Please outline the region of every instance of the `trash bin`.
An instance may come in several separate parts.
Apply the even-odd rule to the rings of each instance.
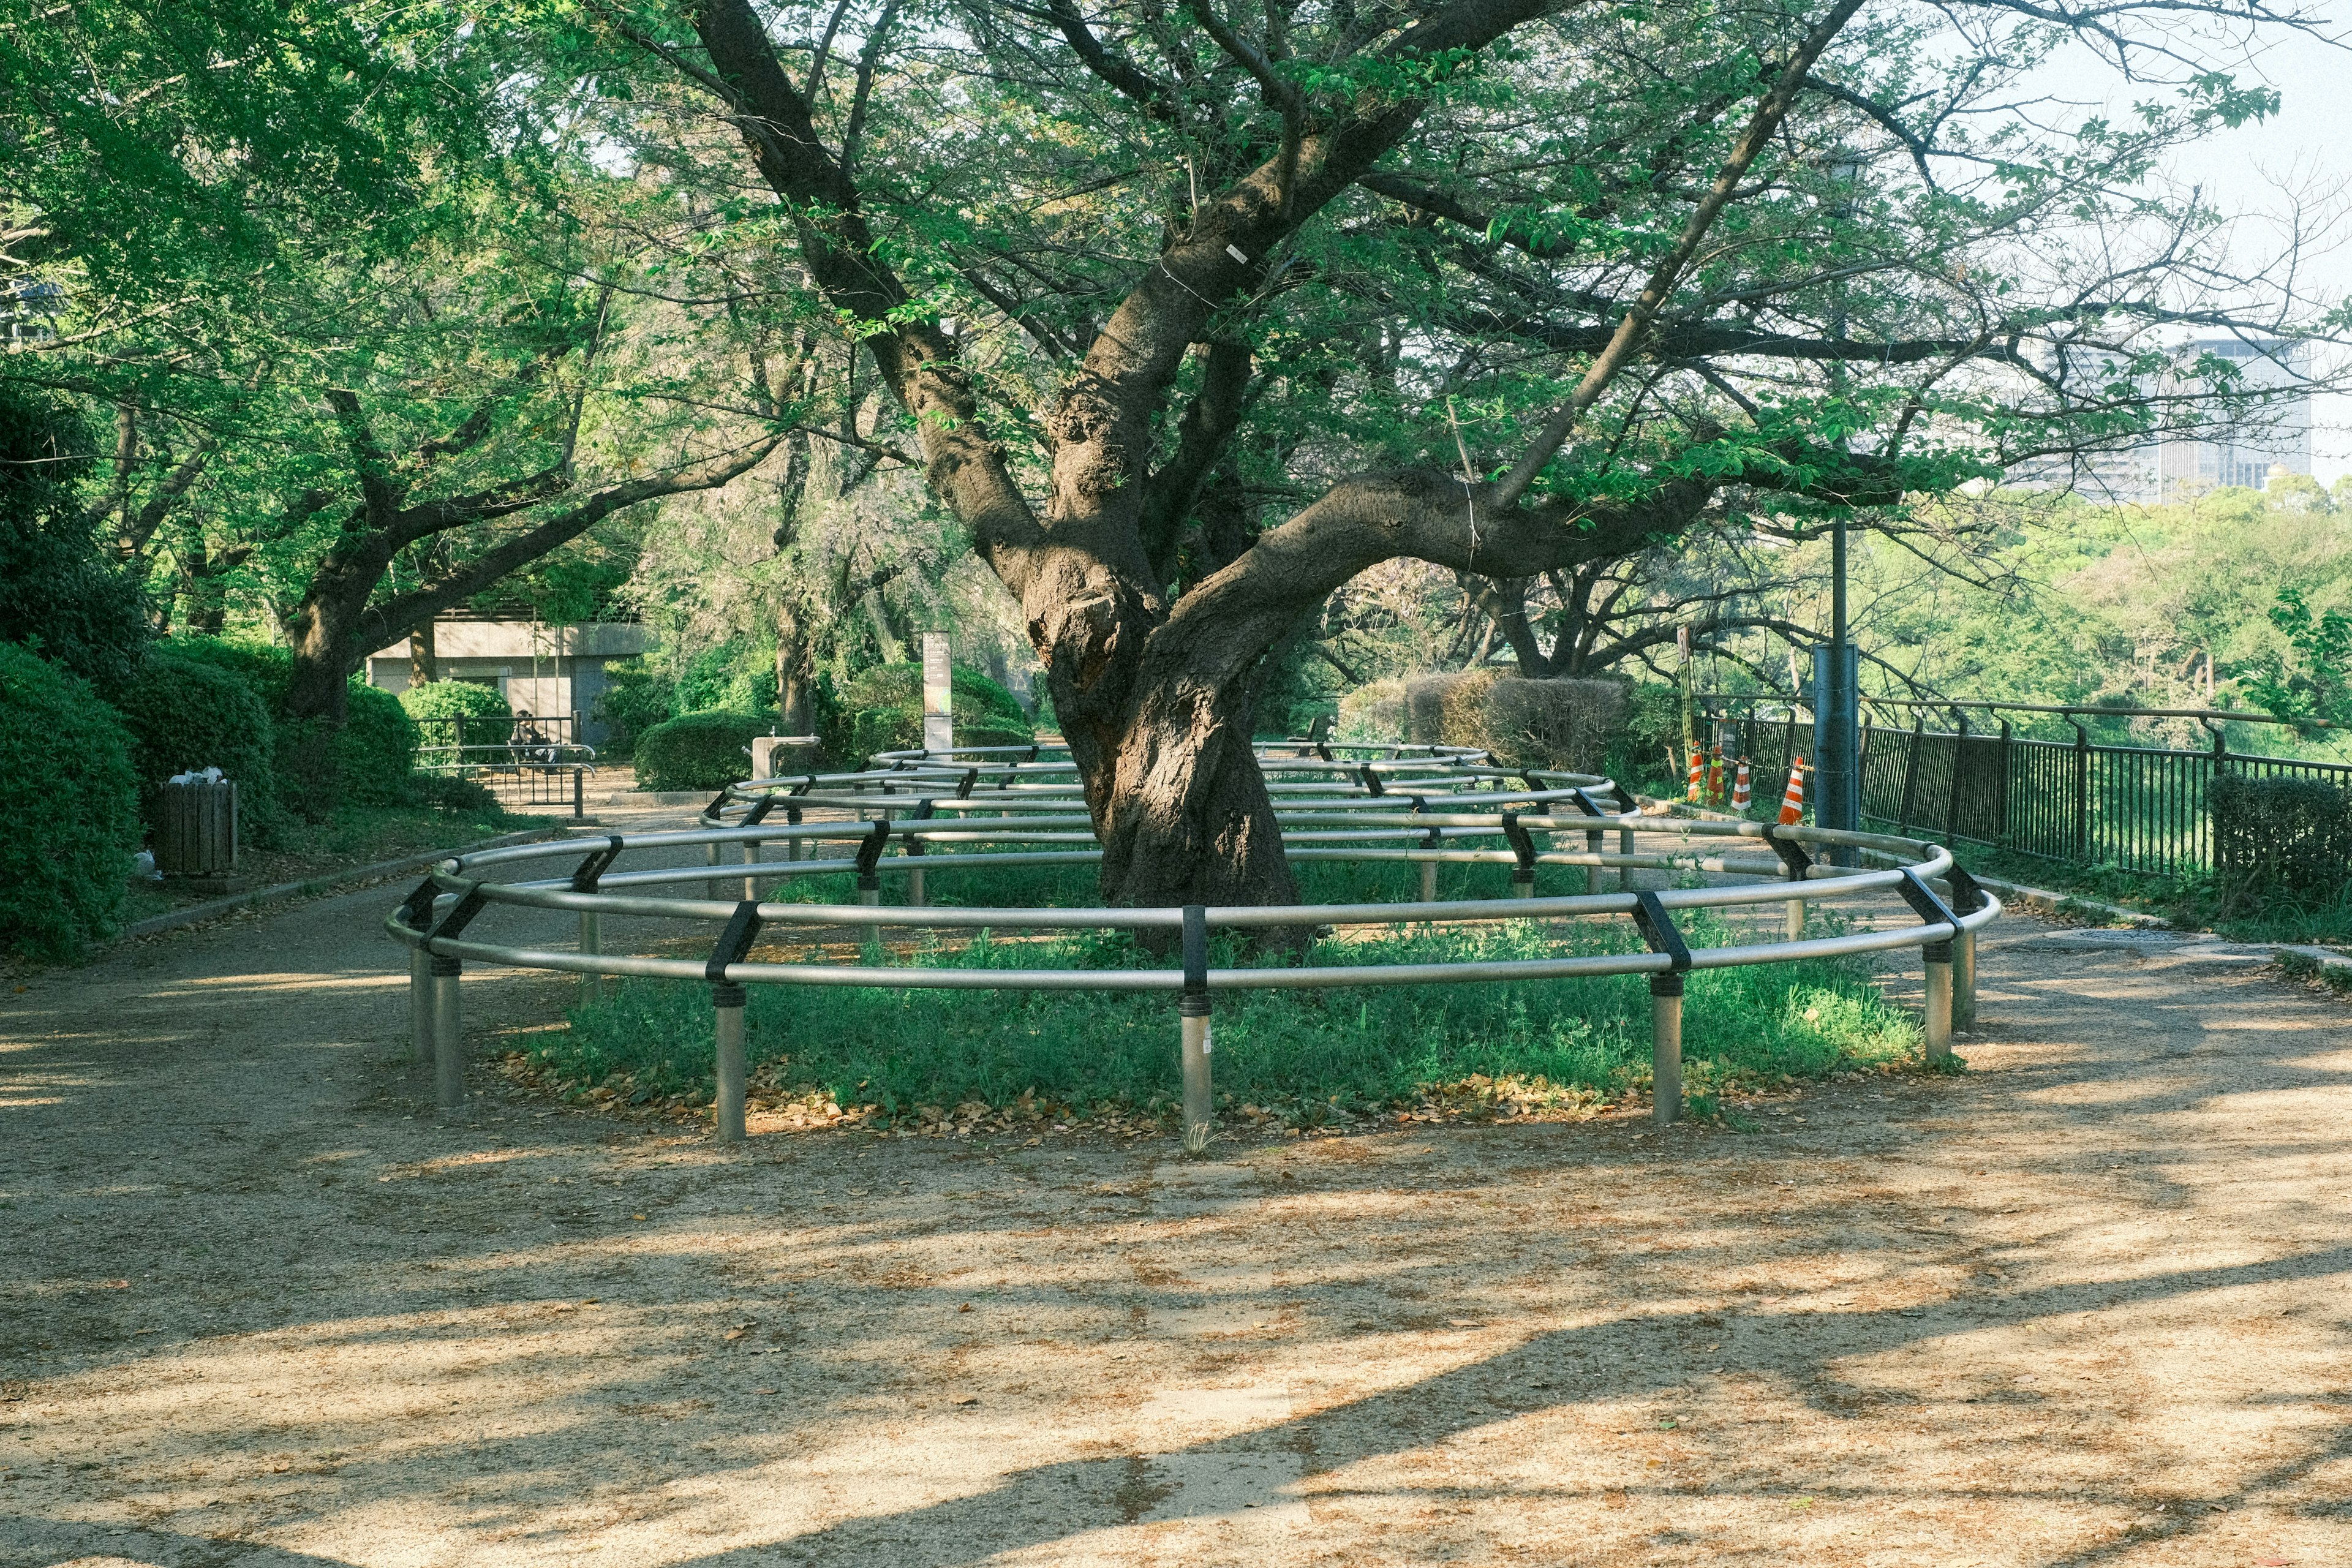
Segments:
[[[166,876],[223,878],[234,873],[238,850],[236,784],[226,778],[183,774],[163,784],[154,844],[156,868]]]

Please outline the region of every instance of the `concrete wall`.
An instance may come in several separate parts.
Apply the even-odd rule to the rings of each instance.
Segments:
[[[512,708],[554,717],[578,713],[583,721],[583,739],[590,745],[601,744],[605,728],[593,718],[595,701],[607,686],[605,664],[646,652],[651,640],[641,625],[616,623],[557,627],[524,622],[439,622],[435,639],[440,678],[492,685]],[[368,684],[396,694],[409,687],[410,644],[406,637],[370,656],[365,667]]]

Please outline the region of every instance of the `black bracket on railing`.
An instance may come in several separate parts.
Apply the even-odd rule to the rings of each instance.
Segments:
[[[887,843],[890,833],[890,823],[887,817],[875,822],[867,836],[859,845],[856,858],[856,868],[861,879],[873,876]]]
[[[595,893],[602,876],[618,858],[625,847],[625,840],[620,835],[608,836],[604,846],[589,853],[575,869],[571,879],[571,890],[580,893]]]
[[[935,815],[935,801],[926,796],[902,821],[914,822],[930,819]],[[927,848],[924,840],[909,832],[902,835],[905,844],[905,853],[910,856],[922,856]]]
[[[1519,824],[1517,812],[1503,812],[1501,816],[1502,831],[1517,858],[1517,869],[1514,880],[1529,880],[1533,876],[1537,850],[1528,831]]]
[[[1896,889],[1920,918],[1923,924],[1951,924],[1956,933],[1958,928],[1958,917],[1934,892],[1913,868],[1902,868]],[[1931,962],[1951,962],[1951,942],[1948,939],[1923,944],[1923,961]]]
[[[789,797],[800,797],[807,795],[812,791],[815,781],[813,777],[804,779],[794,784],[789,792]]]
[[[1328,744],[1319,741],[1315,742],[1314,749],[1319,759],[1327,763],[1330,763],[1335,761]]]
[[[1956,863],[1946,873],[1953,893],[1950,907],[1955,912],[1964,915],[1973,913],[1988,906],[1989,897],[1982,886],[1975,878]]]
[[[1538,775],[1531,772],[1522,772],[1519,776],[1524,786],[1532,794],[1541,794],[1545,786],[1539,782]]]
[[[957,787],[956,799],[967,799],[971,796],[978,777],[978,770],[975,766],[967,769]]]
[[[1024,762],[1034,763],[1038,760],[1041,748],[1034,743],[1028,750]]]
[[[1210,999],[1207,982],[1208,963],[1208,939],[1204,907],[1191,904],[1182,909],[1181,948],[1183,979],[1180,998],[1180,1016],[1206,1016],[1210,1012]]]
[[[430,926],[432,907],[437,896],[438,885],[436,878],[428,877],[411,892],[399,908],[398,920],[414,931],[424,931]]]
[[[1796,841],[1782,837],[1780,830],[1782,825],[1774,823],[1763,825],[1763,836],[1779,856],[1787,869],[1787,880],[1801,881],[1805,880],[1813,861]]]
[[[1377,773],[1370,763],[1361,765],[1359,777],[1373,799],[1384,796],[1385,789]]]
[[[1681,995],[1683,989],[1683,975],[1692,966],[1692,956],[1685,941],[1654,892],[1644,890],[1635,892],[1634,923],[1652,951],[1669,957],[1668,972],[1652,976],[1651,985],[1654,995]]]
[[[478,887],[466,892],[458,901],[426,934],[426,943],[440,938],[455,939],[487,905],[486,899]]]
[[[707,982],[715,986],[729,984],[725,972],[730,965],[745,961],[761,928],[757,901],[746,900],[739,902],[721,932],[706,963],[705,975]]]
[[[1585,815],[1597,817],[1611,815],[1603,810],[1592,798],[1588,789],[1578,787],[1571,791],[1570,799]]]
[[[704,810],[703,815],[714,818],[722,818],[723,811],[730,797],[731,787],[728,790],[722,790]]]
[[[756,826],[763,822],[778,802],[774,796],[763,796],[751,806],[742,820],[741,826]]]
[[[1638,810],[1638,803],[1623,785],[1612,780],[1610,787],[1615,792],[1619,802],[1621,813],[1631,813]]]

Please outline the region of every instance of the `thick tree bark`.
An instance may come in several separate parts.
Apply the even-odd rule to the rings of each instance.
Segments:
[[[410,632],[410,682],[412,686],[432,683],[439,679],[435,617],[427,616]]]

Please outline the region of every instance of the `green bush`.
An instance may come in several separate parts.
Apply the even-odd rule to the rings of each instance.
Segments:
[[[21,644],[87,679],[110,698],[126,689],[151,635],[138,586],[106,559],[84,518],[75,482],[90,468],[94,436],[68,399],[16,382],[0,384],[0,639]]]
[[[465,681],[437,680],[409,687],[398,695],[400,705],[418,724],[426,743],[433,745],[499,745],[507,742],[513,729],[511,710],[507,701],[493,687]]]
[[[117,705],[132,738],[131,759],[139,786],[141,816],[152,824],[164,781],[174,774],[215,765],[236,784],[241,837],[265,843],[278,826],[273,727],[268,709],[246,683],[227,669],[163,651],[151,652]]]
[[[750,741],[772,732],[776,715],[722,709],[684,714],[653,726],[639,739],[634,757],[638,787],[645,790],[716,790],[751,776]]]
[[[171,655],[235,673],[262,701],[271,716],[281,805],[309,818],[323,818],[336,800],[371,805],[398,805],[409,801],[408,773],[414,766],[421,735],[394,695],[371,687],[355,676],[348,685],[347,721],[330,752],[338,778],[331,784],[315,777],[317,749],[311,742],[311,722],[289,718],[285,707],[294,675],[291,652],[280,647],[233,643],[209,637],[173,638],[162,646]]]
[[[921,745],[922,672],[919,663],[877,666],[860,674],[843,691],[830,730],[824,734],[827,755],[844,766],[857,767],[877,752],[915,749]],[[957,746],[1024,745],[1034,739],[1035,727],[1011,691],[976,671],[959,666],[952,671],[952,731]]]
[[[446,773],[416,773],[409,778],[410,797],[415,804],[446,813],[471,816],[498,816],[500,809],[492,791],[474,779]]]
[[[656,726],[677,716],[677,697],[675,684],[646,665],[642,658],[610,663],[605,668],[606,687],[593,701],[590,716],[606,727],[599,754],[616,757],[633,754],[640,737]]]
[[[1631,708],[1626,684],[1612,680],[1528,679],[1496,669],[1480,668],[1455,674],[1419,678],[1407,681],[1402,701],[1408,739],[1414,742],[1484,748],[1507,766],[1565,769],[1586,773],[1602,772],[1611,742],[1625,731]]]
[[[137,781],[131,762],[131,738],[116,714],[81,679],[20,647],[0,642],[0,802],[5,802],[8,831],[0,837],[0,946],[13,953],[45,959],[72,959],[88,942],[111,936],[119,927],[132,854],[139,843]]]
[[[415,766],[421,737],[417,726],[394,694],[371,687],[356,678],[349,684],[347,721],[337,739],[335,751],[341,800],[361,805],[393,805],[406,804],[410,797],[409,774]]]
[[[2257,777],[2223,774],[2214,778],[2208,793],[2214,827],[2216,877],[2224,914],[2241,914],[2256,908],[2283,904],[2308,908],[2339,900],[2352,879],[2352,792],[2317,779],[2290,776]]]

